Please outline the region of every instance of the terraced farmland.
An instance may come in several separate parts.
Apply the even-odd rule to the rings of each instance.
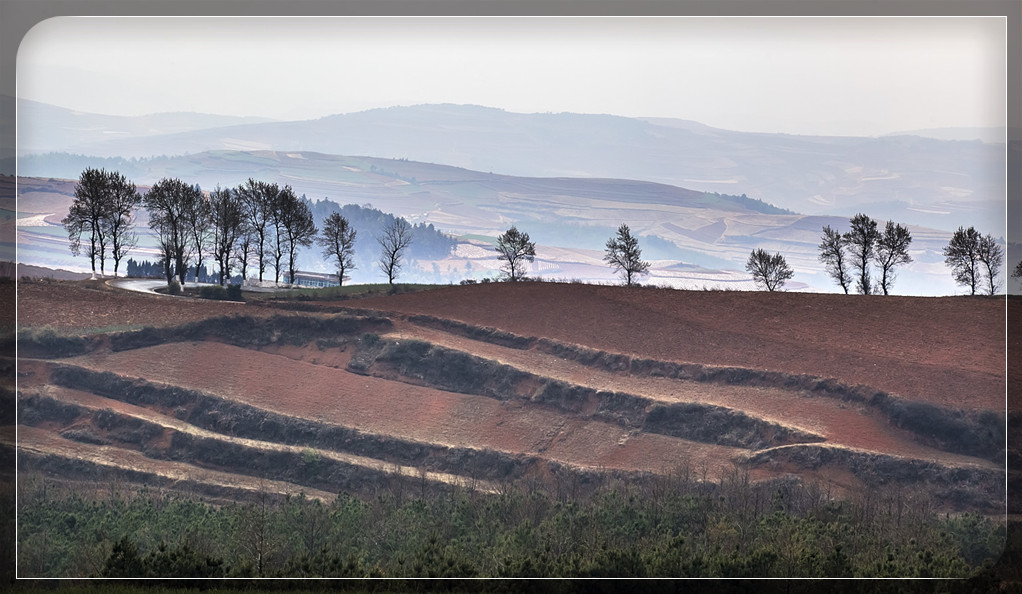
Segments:
[[[301,312],[287,311],[294,304],[267,302],[231,307],[142,295],[125,296],[94,287],[95,303],[71,303],[90,296],[80,283],[27,284],[35,300],[19,304],[28,324],[21,336],[18,376],[20,470],[82,481],[105,476],[239,500],[259,490],[329,498],[339,492],[370,494],[386,486],[457,485],[486,492],[524,481],[553,490],[593,488],[608,477],[639,483],[679,472],[713,482],[738,468],[757,481],[796,478],[825,485],[835,496],[856,496],[881,485],[900,485],[934,497],[944,509],[996,513],[1004,507],[1003,301],[709,293],[534,283],[456,287],[359,301],[302,303]],[[111,331],[107,295],[121,306],[149,307],[151,321],[130,317],[130,328]],[[60,320],[60,333],[44,332],[48,320]],[[77,316],[59,314],[71,305],[85,313]]]

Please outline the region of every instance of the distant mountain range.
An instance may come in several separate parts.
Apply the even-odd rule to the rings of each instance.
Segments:
[[[977,141],[954,141],[904,135],[875,138],[802,136],[727,131],[684,120],[629,118],[609,115],[513,113],[486,107],[444,104],[379,109],[306,121],[272,122],[189,114],[166,114],[134,119],[76,113],[43,104],[21,101],[18,105],[20,155],[60,152],[124,159],[192,154],[216,150],[298,152],[368,156],[449,165],[478,171],[528,177],[618,178],[649,181],[698,190],[754,197],[786,209],[807,214],[850,216],[861,211],[876,217],[950,230],[962,223],[993,231],[1003,227],[1005,146]]]
[[[901,136],[910,135],[940,140],[959,141],[979,141],[994,144],[1006,144],[1007,129],[1003,128],[985,127],[953,127],[949,128],[932,128],[895,132],[884,136]]]

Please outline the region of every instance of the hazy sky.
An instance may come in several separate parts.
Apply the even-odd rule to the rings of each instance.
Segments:
[[[168,18],[62,17],[41,22],[24,38],[17,57],[18,96],[83,111],[120,115],[181,111],[291,119],[307,119],[380,107],[440,102],[484,105],[516,112],[569,112],[681,118],[735,130],[808,134],[870,135],[932,127],[1001,126],[1005,124],[1005,21],[1002,17],[810,18],[767,17],[425,18],[290,18],[278,17]]]

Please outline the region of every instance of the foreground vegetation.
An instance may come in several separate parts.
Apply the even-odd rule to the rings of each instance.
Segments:
[[[610,481],[587,494],[547,491],[534,485],[508,486],[495,495],[448,487],[395,487],[380,490],[374,497],[358,498],[342,493],[327,503],[301,496],[276,499],[260,494],[247,503],[215,503],[171,492],[131,491],[114,481],[88,495],[37,476],[22,477],[18,519],[20,577],[127,577],[495,577],[969,577],[995,561],[1004,549],[1004,527],[980,515],[935,516],[925,502],[906,492],[875,490],[865,500],[835,501],[813,485],[784,482],[761,488],[737,469],[718,483],[704,483],[682,473],[637,487]]]

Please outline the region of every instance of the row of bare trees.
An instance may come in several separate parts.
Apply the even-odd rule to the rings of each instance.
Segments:
[[[274,271],[274,283],[279,283],[286,262],[287,280],[293,283],[298,250],[317,241],[335,264],[340,284],[354,267],[355,228],[339,213],[330,214],[319,237],[308,202],[298,198],[291,187],[250,179],[234,188],[216,187],[207,197],[200,188],[176,179],[162,178],[143,197],[122,174],[89,168],[82,172],[68,216],[62,221],[69,234],[71,251],[78,256],[84,248],[95,274],[97,262],[103,275],[108,252],[113,257],[115,276],[123,256],[138,243],[133,229],[135,208],[143,204],[149,214],[149,226],[156,234],[168,283],[174,270],[183,284],[189,264],[200,270],[206,257],[215,260],[219,271],[219,281],[222,286],[235,266],[246,279],[250,264],[256,266],[260,283],[271,266]],[[819,257],[830,277],[848,294],[852,288],[860,294],[891,293],[896,267],[913,262],[908,250],[913,238],[906,227],[889,220],[882,229],[867,214],[854,215],[846,234],[824,225]],[[991,235],[959,227],[943,251],[956,283],[994,295],[997,289],[996,279],[1004,260],[1004,251]],[[606,245],[605,261],[624,277],[625,284],[630,286],[649,270],[649,262],[642,260],[638,240],[623,223]],[[535,245],[527,234],[513,226],[497,238],[496,247],[505,277],[512,282],[525,279],[526,264],[535,260]],[[392,285],[403,267],[405,253],[412,240],[412,229],[404,219],[398,219],[377,238],[381,252],[378,266]],[[745,267],[756,282],[771,291],[781,288],[794,274],[782,255],[754,249]],[[1012,275],[1022,277],[1022,262]],[[873,280],[874,265],[880,279]]]
[[[285,265],[289,281],[295,277],[295,266],[298,250],[311,245],[317,232],[309,206],[296,195],[291,187],[251,179],[235,188],[222,188],[218,186],[207,196],[199,188],[177,179],[164,178],[154,184],[142,201],[149,214],[149,227],[156,232],[168,282],[171,276],[170,267],[172,261],[182,283],[187,266],[193,261],[197,269],[201,268],[205,257],[210,257],[218,263],[220,285],[224,284],[234,261],[240,269],[243,277],[247,277],[248,267],[253,258],[257,266],[259,280],[263,281],[268,265],[272,264],[275,282],[280,282]]]
[[[308,202],[298,197],[291,187],[250,179],[236,187],[217,187],[206,195],[199,187],[175,178],[164,178],[155,183],[144,196],[121,173],[90,168],[83,171],[75,188],[75,197],[67,216],[62,222],[69,235],[71,252],[77,256],[83,251],[90,258],[93,271],[104,275],[107,256],[113,256],[115,277],[122,258],[137,245],[138,237],[134,230],[136,209],[146,208],[150,227],[156,236],[165,276],[169,283],[175,275],[184,284],[187,271],[193,264],[197,272],[209,259],[217,264],[220,285],[224,285],[233,269],[239,270],[242,278],[248,278],[250,265],[261,283],[271,267],[277,284],[285,272],[288,282],[294,283],[298,251],[317,241],[335,264],[340,283],[355,266],[353,258],[356,233],[350,222],[338,213],[331,213],[319,235]],[[396,219],[377,240],[382,251],[378,265],[392,285],[402,269],[406,252],[412,240],[412,227],[402,219]]]
[[[155,232],[167,281],[172,280],[172,269],[183,284],[189,265],[201,270],[205,258],[211,258],[218,264],[220,284],[224,283],[233,265],[237,265],[245,278],[249,264],[254,259],[258,263],[259,281],[263,280],[268,261],[272,259],[276,281],[280,281],[285,255],[289,277],[294,279],[297,251],[302,246],[309,246],[317,233],[309,206],[297,197],[291,187],[250,180],[236,188],[217,188],[207,196],[199,187],[175,178],[162,178],[144,196],[121,173],[90,168],[83,171],[75,188],[75,197],[68,214],[62,222],[69,235],[72,254],[79,255],[84,247],[95,274],[98,262],[100,274],[105,274],[105,262],[108,253],[113,257],[115,277],[121,260],[131,248],[136,247],[138,237],[134,229],[136,209],[143,205],[148,214],[150,228]]]
[[[825,225],[818,258],[825,264],[828,274],[847,294],[853,285],[857,293],[866,294],[881,292],[887,296],[894,280],[894,268],[913,261],[907,250],[913,238],[907,228],[889,220],[881,231],[876,222],[864,214],[858,214],[851,219],[851,230],[842,234]],[[998,287],[997,278],[1004,261],[1004,250],[991,234],[983,235],[972,226],[956,230],[943,250],[945,261],[956,283],[968,287],[974,296],[978,290],[991,295],[996,294]],[[871,282],[870,263],[878,266],[880,277],[877,283]],[[1020,263],[1019,276],[1022,276],[1022,263]]]

